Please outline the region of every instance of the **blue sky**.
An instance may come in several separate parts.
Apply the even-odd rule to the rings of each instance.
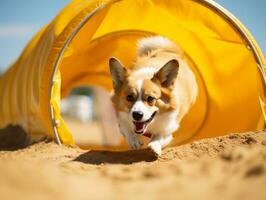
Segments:
[[[38,30],[45,24],[49,23],[54,17],[70,0],[0,0],[0,70],[3,70],[17,58],[27,43]]]
[[[50,21],[70,0],[0,0],[0,71],[2,71],[18,57],[24,47],[31,38],[42,26]],[[266,54],[266,15],[264,14],[266,10],[266,0],[215,0],[230,11],[241,20],[253,35],[259,44],[265,56]]]

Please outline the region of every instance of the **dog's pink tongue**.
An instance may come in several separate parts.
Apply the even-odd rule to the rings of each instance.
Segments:
[[[144,130],[145,124],[146,123],[140,122],[135,122],[135,125],[136,131],[140,132]]]

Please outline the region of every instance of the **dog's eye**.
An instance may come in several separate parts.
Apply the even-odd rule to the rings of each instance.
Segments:
[[[134,96],[133,95],[129,95],[126,97],[127,101],[132,102],[134,101]]]
[[[148,103],[152,104],[155,100],[155,98],[151,96],[148,96],[147,101]]]

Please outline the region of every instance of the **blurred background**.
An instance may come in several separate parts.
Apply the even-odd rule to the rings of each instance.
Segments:
[[[19,55],[26,44],[39,29],[53,19],[53,17],[71,0],[26,0],[22,1],[14,0],[0,0],[0,73],[4,71]],[[215,1],[233,13],[236,17],[240,19],[253,35],[260,46],[264,55],[266,55],[266,22],[265,18],[266,2],[265,0],[217,0]]]

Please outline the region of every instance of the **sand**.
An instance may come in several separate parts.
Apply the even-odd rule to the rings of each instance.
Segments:
[[[176,147],[166,148],[160,158],[155,157],[149,150],[131,151],[118,152],[114,151],[86,150],[57,145],[51,142],[41,142],[22,149],[9,151],[5,150],[0,151],[0,200],[20,199],[35,200],[64,199],[68,200],[107,199],[115,200],[120,199],[224,199],[238,200],[253,199],[266,199],[266,132],[252,132],[241,134],[232,134],[227,136],[203,140]]]

